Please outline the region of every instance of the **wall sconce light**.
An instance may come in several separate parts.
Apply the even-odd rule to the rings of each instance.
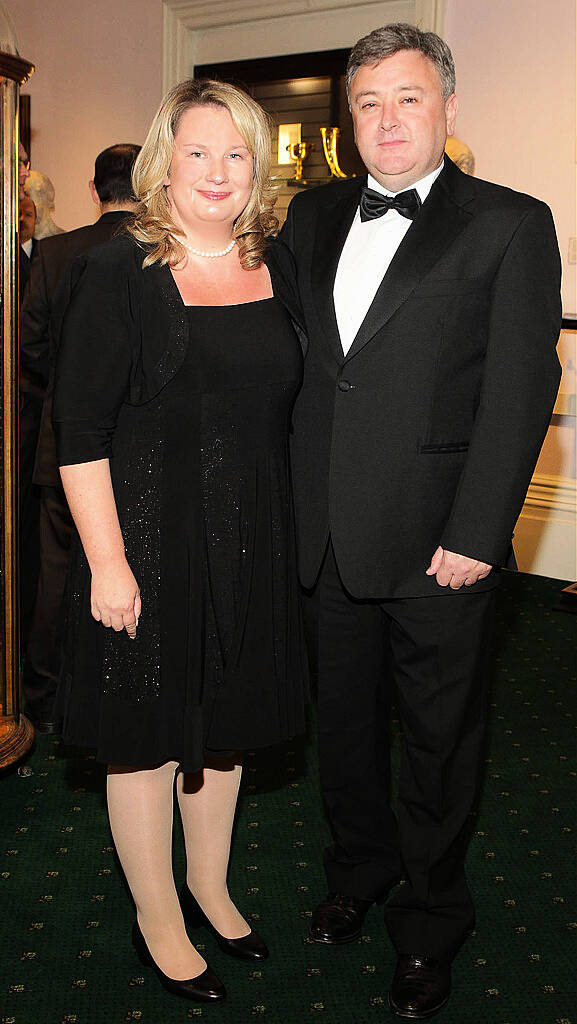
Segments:
[[[278,126],[278,165],[291,164],[291,158],[289,154],[289,147],[293,145],[301,142],[301,123],[294,123],[290,124],[282,124]]]

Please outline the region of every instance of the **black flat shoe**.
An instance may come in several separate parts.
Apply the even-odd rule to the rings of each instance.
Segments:
[[[448,1002],[451,991],[451,968],[450,963],[416,955],[403,955],[398,958],[396,971],[389,993],[389,1006],[400,1017],[412,1020],[426,1020],[441,1010]]]
[[[191,892],[186,882],[182,887],[180,893],[180,904],[186,922],[192,927],[205,927],[213,935],[222,951],[233,957],[248,960],[263,960],[268,958],[269,951],[261,936],[253,929],[245,936],[238,938],[227,938],[221,935],[213,926]]]
[[[142,964],[153,969],[163,986],[170,992],[193,1001],[212,1002],[223,1000],[226,995],[226,989],[220,980],[208,966],[203,973],[196,977],[188,980],[175,980],[164,974],[153,959],[137,922],[134,923],[132,934],[133,945]]]
[[[309,933],[314,942],[328,944],[342,944],[353,941],[360,936],[365,916],[372,905],[372,901],[336,893],[329,893],[324,901],[319,904],[313,912]]]

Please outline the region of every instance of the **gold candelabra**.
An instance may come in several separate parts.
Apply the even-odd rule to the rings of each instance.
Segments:
[[[293,178],[289,181],[289,185],[305,186],[309,183],[303,177],[303,162],[315,148],[314,143],[310,143],[306,141],[291,143],[287,146],[287,150],[292,161],[295,161],[295,173]]]
[[[322,138],[324,155],[331,173],[331,177],[340,178],[346,178],[347,176],[342,170],[339,165],[337,149],[340,127],[321,127],[320,130]]]

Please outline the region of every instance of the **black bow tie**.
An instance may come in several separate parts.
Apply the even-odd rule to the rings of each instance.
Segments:
[[[393,208],[405,218],[412,220],[417,216],[422,204],[418,193],[414,188],[389,197],[384,195],[364,185],[362,191],[360,205],[360,217],[363,222],[381,217]]]

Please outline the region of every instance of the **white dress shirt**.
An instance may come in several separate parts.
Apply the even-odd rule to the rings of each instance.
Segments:
[[[348,352],[371,305],[380,284],[401,242],[413,222],[392,209],[381,217],[362,223],[358,209],[341,253],[336,275],[333,294],[337,322],[344,354]],[[422,203],[426,199],[434,182],[443,168],[442,162],[437,169],[412,185],[417,190]],[[367,183],[370,188],[387,196],[395,196],[369,174]]]

